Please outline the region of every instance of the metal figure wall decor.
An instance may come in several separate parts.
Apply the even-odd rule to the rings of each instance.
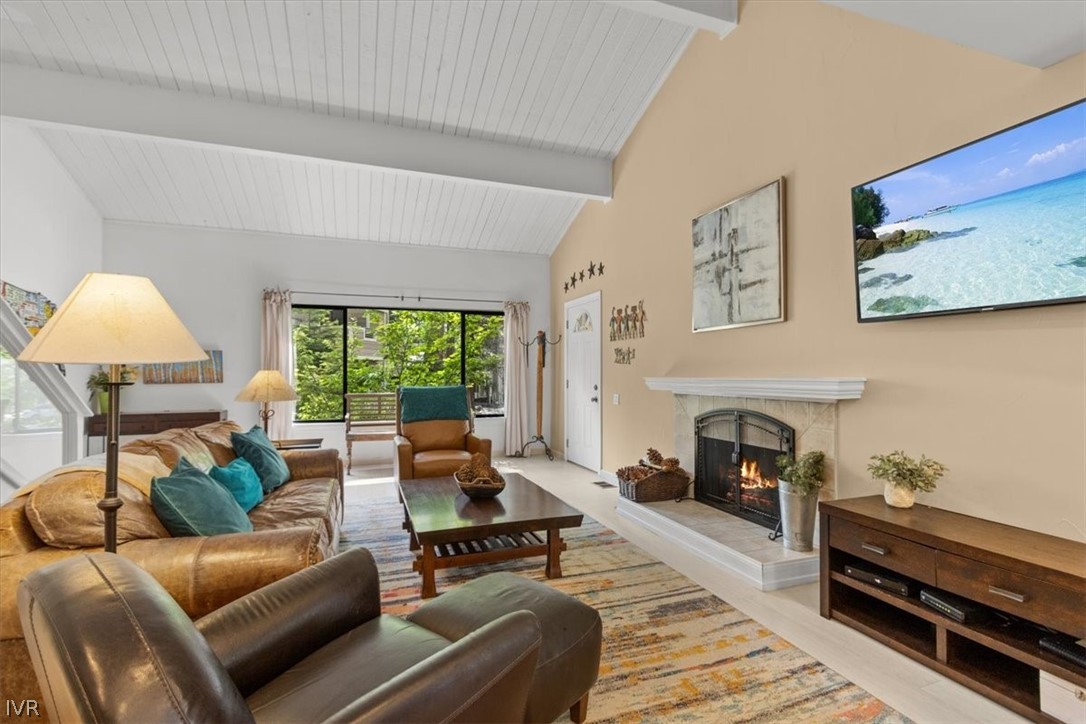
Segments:
[[[629,347],[624,348],[614,348],[615,358],[614,363],[627,365],[632,364],[636,354],[636,349]]]
[[[557,345],[561,340],[561,335],[554,343],[547,339],[546,334],[543,330],[539,330],[535,338],[530,341],[518,340],[525,348],[527,367],[528,361],[528,350],[532,344],[538,345],[537,352],[536,418],[536,434],[527,442],[523,445],[520,452],[513,457],[524,457],[524,452],[530,445],[538,443],[544,445],[545,453],[549,460],[553,460],[554,456],[542,433],[543,415],[543,370],[545,366],[546,352],[547,345]]]
[[[609,322],[610,330],[610,341],[617,341],[630,339],[643,338],[645,333],[645,327],[646,315],[643,304],[643,300],[639,300],[635,305],[627,305],[612,308],[611,318]]]

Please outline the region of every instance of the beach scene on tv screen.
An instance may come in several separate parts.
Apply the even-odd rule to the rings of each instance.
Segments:
[[[1086,296],[1086,102],[1082,102],[853,189],[852,198],[860,320],[1032,303],[1052,303]]]

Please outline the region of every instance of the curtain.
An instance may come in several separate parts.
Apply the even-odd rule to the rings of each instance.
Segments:
[[[519,454],[522,448],[528,441],[529,411],[527,402],[528,398],[528,371],[523,343],[532,338],[528,331],[529,302],[505,302],[504,307],[505,371],[506,390],[505,401],[505,446],[507,455]]]
[[[263,295],[263,303],[261,361],[261,369],[278,370],[289,383],[294,387],[293,351],[291,321],[291,291],[275,289],[265,289]],[[290,436],[294,411],[294,401],[270,402],[270,408],[274,413],[269,421],[269,437],[274,440],[285,439]]]

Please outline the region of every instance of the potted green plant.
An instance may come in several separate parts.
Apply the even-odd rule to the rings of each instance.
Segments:
[[[93,392],[92,399],[97,399],[99,414],[109,414],[109,398],[108,394],[109,372],[100,367],[87,378],[87,389]],[[136,373],[135,369],[125,366],[121,366],[121,382],[128,384],[135,381]]]
[[[814,523],[819,489],[823,486],[825,456],[822,451],[813,450],[796,457],[786,454],[779,455],[776,460],[778,471],[778,486],[784,547],[791,550],[804,552],[813,550]]]
[[[909,508],[914,505],[916,492],[930,492],[936,490],[936,481],[948,470],[943,464],[921,455],[919,460],[910,457],[902,451],[894,451],[887,454],[872,455],[868,470],[876,480],[884,480],[884,498],[888,504],[894,507]]]

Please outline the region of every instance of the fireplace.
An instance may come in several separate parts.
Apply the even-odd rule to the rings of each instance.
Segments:
[[[779,538],[780,512],[775,458],[782,453],[793,454],[795,430],[782,421],[758,412],[739,409],[719,409],[697,416],[695,420],[695,500],[775,530],[771,538]]]

